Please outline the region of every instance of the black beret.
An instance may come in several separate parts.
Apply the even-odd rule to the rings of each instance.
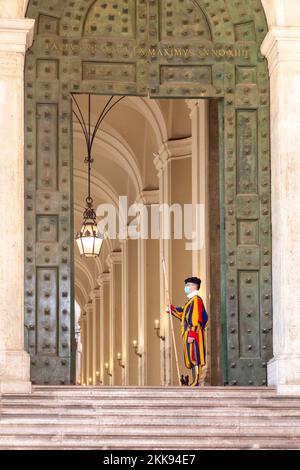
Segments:
[[[198,285],[198,290],[200,287],[201,283],[201,279],[200,279],[197,277],[190,277],[186,279],[185,280],[185,284],[190,283],[192,283]]]

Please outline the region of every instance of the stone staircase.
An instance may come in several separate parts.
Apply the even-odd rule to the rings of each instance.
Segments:
[[[32,395],[1,395],[0,400],[0,450],[9,449],[135,449],[157,450],[170,449],[174,450],[221,449],[300,449],[300,397],[286,396],[278,396],[273,388],[209,387],[195,389],[172,387],[124,387],[34,386]]]

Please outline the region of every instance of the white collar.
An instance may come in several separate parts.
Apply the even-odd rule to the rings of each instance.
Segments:
[[[194,296],[199,295],[199,290],[195,290],[197,291],[194,291],[191,293],[187,295],[189,299],[192,299]]]

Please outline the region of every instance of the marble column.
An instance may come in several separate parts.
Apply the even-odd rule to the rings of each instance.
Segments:
[[[97,365],[97,369],[99,372],[98,382],[102,385],[104,384],[104,371],[105,373],[104,364],[104,294],[102,274],[97,279],[99,286],[99,327],[97,332],[98,352]]]
[[[161,231],[160,236],[160,309],[161,313],[160,320],[161,335],[165,336],[165,341],[161,341],[161,384],[166,385],[178,385],[178,376],[175,357],[175,351],[171,331],[170,317],[165,313],[167,299],[166,292],[166,285],[162,265],[162,258],[165,260],[170,299],[173,304],[180,305],[185,302],[184,287],[184,279],[192,273],[192,252],[186,249],[186,244],[189,243],[185,217],[186,204],[191,204],[192,195],[190,186],[184,183],[191,180],[191,138],[166,142],[155,156],[154,163],[158,171],[159,184],[160,222]],[[182,343],[179,323],[175,318],[173,322],[178,354],[180,373],[186,372],[183,359]],[[181,226],[178,217],[179,213],[172,218],[171,214],[173,209],[176,214],[176,205],[180,208],[182,217]],[[173,225],[173,219],[177,219],[176,227]],[[177,230],[182,230],[181,235]],[[171,228],[169,233],[168,226]]]
[[[112,376],[107,374],[111,374],[112,365],[110,361],[111,356],[110,351],[110,292],[110,282],[111,276],[109,272],[101,273],[102,296],[101,294],[102,322],[102,353],[103,361],[101,365],[102,374],[103,380],[103,385],[112,385]],[[110,366],[108,372],[105,368],[106,362]]]
[[[135,355],[132,345],[133,341],[138,339],[138,307],[137,296],[138,274],[138,240],[129,238],[127,241],[128,265],[127,271],[128,282],[127,280],[128,288],[128,349],[129,349],[126,363],[128,374],[129,385],[134,386],[138,385],[138,356]]]
[[[209,231],[209,164],[208,160],[209,156],[209,119],[208,100],[204,99],[192,99],[186,101],[187,105],[191,111],[190,114],[192,130],[192,192],[193,214],[193,230],[201,244],[198,249],[192,250],[193,268],[193,275],[198,277],[202,280],[200,292],[207,310],[210,316],[210,278],[209,245],[210,236]],[[207,332],[207,362],[205,382],[210,382],[210,361],[211,341],[210,328],[208,325]],[[196,209],[201,205],[201,213]]]
[[[80,319],[79,318],[78,325],[78,329],[75,334],[76,342],[76,363],[75,361],[76,367],[76,384],[81,384],[81,380],[82,376],[81,372],[82,368],[82,323]]]
[[[87,382],[87,373],[86,369],[87,361],[87,341],[86,320],[86,312],[83,310],[81,313],[80,323],[81,331],[82,353],[81,351],[81,384],[86,386]]]
[[[110,270],[110,348],[110,361],[112,377],[111,380],[113,385],[122,385],[122,369],[117,360],[117,354],[122,352],[122,264],[121,266],[122,258],[122,251],[111,252],[106,260]]]
[[[158,386],[161,380],[160,347],[160,341],[156,334],[155,327],[155,320],[160,320],[160,284],[159,277],[154,274],[159,273],[160,267],[159,224],[155,224],[155,213],[159,215],[159,190],[144,190],[138,197],[136,202],[142,205],[144,214],[144,227],[145,231],[144,235],[138,239],[138,338],[139,353],[143,355],[138,358],[139,385]],[[157,233],[154,226],[157,225]]]
[[[93,339],[93,305],[91,301],[85,305],[86,317],[86,385],[93,385],[93,349],[92,345]]]
[[[271,27],[262,45],[261,51],[268,59],[269,67],[271,94],[271,163],[272,185],[272,219],[273,269],[273,352],[274,356],[268,364],[268,384],[277,387],[278,393],[300,394],[300,275],[299,229],[300,225],[300,163],[299,159],[300,151],[299,129],[300,115],[300,27]]]
[[[172,366],[172,359],[171,330],[167,315],[165,313],[167,299],[166,294],[166,286],[162,264],[162,260],[164,260],[165,264],[167,279],[170,280],[171,268],[171,247],[170,240],[164,240],[160,231],[160,246],[159,250],[160,262],[160,267],[159,271],[160,275],[160,330],[161,334],[166,339],[160,345],[161,380],[161,384],[164,386],[168,386],[172,384],[172,377],[173,373]],[[171,199],[170,196],[170,169],[168,163],[169,154],[167,144],[164,144],[155,156],[154,161],[157,171],[159,183],[159,204],[169,204]],[[165,223],[165,214],[160,210],[160,227],[161,231]],[[170,299],[172,296],[172,286],[169,281],[169,291]]]
[[[6,19],[0,18],[0,153],[1,161],[0,184],[0,218],[2,222],[0,253],[0,393],[26,393],[31,391],[30,374],[30,362],[29,355],[24,350],[24,58],[26,49],[32,44],[34,21],[27,19]]]
[[[92,300],[92,330],[91,334],[92,338],[92,342],[91,346],[92,350],[92,385],[99,385],[100,375],[98,358],[99,356],[99,333],[98,335],[100,320],[100,289],[96,288],[91,292],[90,296]]]
[[[128,239],[122,241],[122,349],[121,353],[122,357],[122,362],[124,366],[122,376],[122,385],[129,385],[129,320],[129,278],[128,271],[129,267],[128,260]]]
[[[204,210],[203,215],[203,221],[198,218],[195,209],[193,212],[193,229],[199,238],[203,239],[203,247],[193,251],[193,274],[202,278],[202,291],[206,301],[209,293],[209,238],[208,229],[209,225],[208,220],[209,213],[208,174],[209,135],[208,130],[208,100],[201,99],[197,100],[191,100],[186,100],[187,104],[191,111],[190,114],[192,129],[192,202],[195,208],[199,204],[203,205]],[[200,237],[199,231],[203,231],[202,237]],[[202,221],[204,226],[200,225]]]
[[[146,288],[146,240],[139,238],[138,241],[138,268],[137,291],[138,313],[138,337],[137,335],[138,352],[141,356],[137,356],[138,364],[138,386],[144,386],[146,382],[146,364],[147,356],[146,352],[147,348],[147,338],[145,329],[146,327],[146,303],[147,299]]]

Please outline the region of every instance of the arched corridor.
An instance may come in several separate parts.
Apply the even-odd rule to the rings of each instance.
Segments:
[[[217,103],[198,100],[153,100],[149,98],[125,97],[106,118],[98,134],[93,152],[92,189],[95,208],[102,204],[111,204],[119,217],[119,197],[127,197],[128,208],[141,202],[148,211],[149,233],[155,225],[150,211],[161,204],[178,205],[188,219],[188,207],[193,211],[192,202],[200,195],[199,203],[208,209],[201,222],[204,240],[202,248],[192,251],[186,246],[192,239],[192,226],[184,226],[185,219],[179,228],[184,232],[181,239],[164,240],[161,225],[156,234],[145,239],[119,239],[120,226],[117,220],[117,237],[106,236],[98,259],[81,258],[75,246],[75,296],[81,308],[80,322],[82,347],[81,384],[90,385],[178,385],[178,380],[173,347],[171,343],[169,319],[165,313],[166,296],[162,270],[162,255],[167,260],[170,276],[170,288],[175,303],[184,303],[183,280],[194,272],[200,275],[202,280],[201,294],[209,309],[211,276],[213,284],[213,310],[211,325],[207,332],[209,341],[212,327],[214,336],[213,347],[208,346],[209,369],[205,383],[222,384],[224,380],[221,361],[220,276],[220,238],[218,114]],[[84,167],[85,148],[82,135],[77,127],[75,117],[73,146],[74,152],[74,191],[75,233],[79,230],[82,220],[87,179]],[[92,125],[108,100],[108,96],[92,95]],[[179,322],[175,328],[181,373],[185,372]],[[83,115],[87,114],[87,96],[81,94],[78,98]],[[200,166],[199,179],[191,179],[192,169],[195,164]],[[173,234],[175,229],[175,219],[166,214]],[[130,225],[133,218],[125,214],[125,224]],[[137,341],[137,351],[133,347],[133,341]],[[154,329],[157,321],[161,331]],[[163,190],[163,185],[167,180],[167,187]],[[197,273],[197,267],[201,265],[202,269]]]

